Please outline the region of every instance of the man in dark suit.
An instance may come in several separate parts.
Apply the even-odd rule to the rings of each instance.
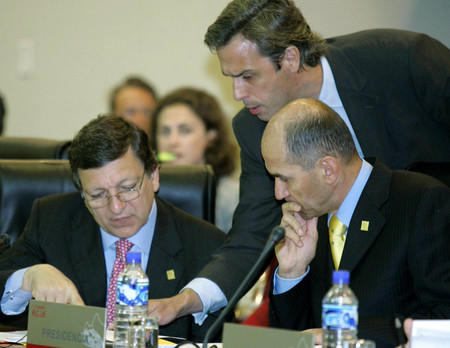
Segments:
[[[264,166],[260,147],[262,135],[267,123],[275,113],[291,101],[301,97],[315,98],[329,105],[343,118],[350,130],[360,157],[376,156],[391,168],[400,169],[416,161],[441,162],[450,161],[450,52],[448,48],[426,35],[396,30],[370,30],[325,40],[312,31],[294,2],[289,0],[236,0],[229,3],[205,34],[205,42],[219,57],[223,74],[232,78],[235,99],[244,103],[245,107],[233,120],[233,128],[241,150],[240,202],[234,213],[233,224],[226,243],[214,253],[212,261],[197,276],[210,282],[201,286],[215,289],[218,296],[212,297],[210,290],[205,297],[199,287],[191,284],[178,297],[165,302],[156,302],[149,305],[164,323],[182,314],[199,312],[199,323],[204,315],[226,304],[259,255],[271,230],[281,220],[281,205],[273,195],[274,183]]]
[[[450,244],[450,189],[438,180],[425,175],[401,170],[393,171],[374,158],[361,159],[358,155],[349,130],[339,115],[326,105],[314,98],[295,100],[283,108],[269,121],[263,136],[261,148],[266,167],[275,180],[275,197],[283,203],[281,225],[286,229],[286,239],[275,248],[279,266],[275,274],[271,296],[270,318],[272,326],[300,330],[322,327],[322,299],[331,286],[332,272],[335,268],[351,271],[350,285],[359,301],[359,337],[376,341],[377,347],[392,347],[402,343],[396,341],[394,315],[417,318],[438,319],[450,319],[450,254],[447,249]],[[342,253],[333,249],[334,241],[328,231],[332,216],[336,216],[344,225],[344,244]]]
[[[143,264],[150,281],[149,298],[160,298],[176,294],[207,262],[211,253],[225,240],[225,234],[209,223],[187,214],[155,195],[159,188],[159,173],[157,161],[149,146],[146,134],[131,123],[118,116],[100,116],[83,127],[73,140],[69,153],[69,159],[75,182],[82,192],[48,196],[38,200],[34,203],[30,218],[22,235],[0,259],[0,285],[4,290],[2,300],[2,311],[6,314],[17,314],[23,312],[31,298],[55,302],[103,306],[107,305],[107,291],[116,254],[116,241],[125,239],[133,244],[131,251],[141,252]],[[167,326],[161,325],[160,330],[162,334],[197,340],[201,340],[206,329],[195,325],[191,317],[183,317]]]

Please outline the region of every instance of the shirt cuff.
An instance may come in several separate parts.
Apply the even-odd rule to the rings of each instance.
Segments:
[[[308,274],[310,269],[309,264],[306,271],[302,276],[292,279],[283,278],[278,275],[278,266],[276,269],[274,273],[273,284],[273,295],[277,295],[281,294],[290,290],[304,279],[304,277]]]
[[[208,316],[209,313],[212,313],[222,308],[227,305],[227,300],[224,294],[218,285],[212,281],[208,279],[204,278],[195,278],[184,287],[181,291],[188,288],[196,292],[202,302],[203,306],[203,312],[193,313],[195,324],[202,325],[204,321]]]
[[[3,313],[9,315],[16,315],[24,312],[27,306],[30,299],[32,299],[32,293],[21,289],[24,274],[29,268],[25,268],[17,271],[12,274],[8,279],[5,285],[5,290],[1,299],[1,308]]]

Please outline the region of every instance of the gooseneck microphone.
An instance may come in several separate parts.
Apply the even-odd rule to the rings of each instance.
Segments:
[[[256,272],[260,269],[267,257],[279,242],[284,238],[285,234],[285,229],[280,226],[276,226],[272,231],[265,246],[258,259],[254,265],[240,285],[231,298],[228,303],[224,308],[219,316],[207,331],[204,338],[203,347],[207,347],[208,342],[210,337],[216,333],[218,327],[229,313],[233,310],[235,306],[239,299],[243,296],[246,289],[250,287],[250,284],[256,275]]]

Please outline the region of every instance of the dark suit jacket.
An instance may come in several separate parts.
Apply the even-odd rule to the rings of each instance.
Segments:
[[[7,278],[16,270],[36,264],[43,263],[51,264],[72,280],[87,305],[105,307],[107,290],[106,266],[99,227],[85,206],[79,193],[69,193],[49,196],[38,200],[34,203],[29,221],[22,235],[2,257],[0,264],[0,288],[3,289]],[[208,260],[211,253],[225,240],[225,234],[211,224],[187,214],[165,201],[156,197],[157,207],[157,215],[155,231],[146,272],[150,280],[149,295],[151,299],[164,298],[176,295],[187,282],[192,279]],[[201,337],[214,319],[212,315],[205,327],[194,324],[193,317],[189,315],[181,318],[166,326],[160,328],[160,334],[197,339]],[[166,270],[174,270],[175,280],[168,280]]]
[[[450,318],[450,254],[448,250],[450,243],[450,189],[435,179],[421,174],[404,171],[392,171],[377,161],[356,207],[349,226],[341,261],[340,269],[350,270],[350,286],[359,300],[359,311],[360,321],[358,338],[376,339],[377,347],[396,346],[395,336],[389,336],[389,332],[376,332],[381,329],[372,324],[370,318],[377,318],[378,324],[381,317],[391,318],[394,313],[405,317],[424,318]],[[302,330],[308,328],[321,327],[321,302],[326,292],[331,286],[333,266],[328,235],[327,214],[319,218],[318,227],[319,237],[315,256],[310,265],[310,271],[303,281],[288,292],[278,295],[270,295],[270,318],[272,326]],[[362,221],[369,221],[368,231],[361,230]],[[394,326],[391,320],[391,334]]]
[[[442,44],[426,35],[396,30],[370,30],[329,39],[329,47],[326,56],[330,64],[339,94],[365,155],[377,157],[393,169],[402,169],[415,161],[450,162],[450,51]],[[228,235],[227,243],[219,249],[211,262],[199,274],[216,282],[229,298],[252,266],[261,251],[272,228],[281,222],[281,203],[274,198],[274,183],[265,168],[260,149],[261,140],[266,124],[243,108],[233,120],[233,129],[241,149],[240,201],[234,215],[233,226]]]

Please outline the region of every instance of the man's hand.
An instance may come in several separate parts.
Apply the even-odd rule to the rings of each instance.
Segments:
[[[185,315],[202,312],[203,308],[203,304],[196,292],[190,289],[186,289],[179,294],[170,298],[153,300],[149,300],[148,305],[148,314],[157,317],[159,325],[166,325],[178,318]]]
[[[79,294],[77,289],[71,280],[56,268],[47,264],[39,264],[29,268],[25,273],[24,276],[21,289],[27,291],[31,292],[34,299],[42,301],[81,305],[85,305]]]
[[[318,237],[317,226],[317,217],[309,220],[304,220],[299,213],[301,209],[300,205],[295,202],[287,202],[282,205],[283,216],[281,222],[281,226],[285,228],[286,232],[285,239],[276,246],[276,255],[279,263],[278,276],[285,278],[298,278],[306,272],[307,267],[315,255]]]

